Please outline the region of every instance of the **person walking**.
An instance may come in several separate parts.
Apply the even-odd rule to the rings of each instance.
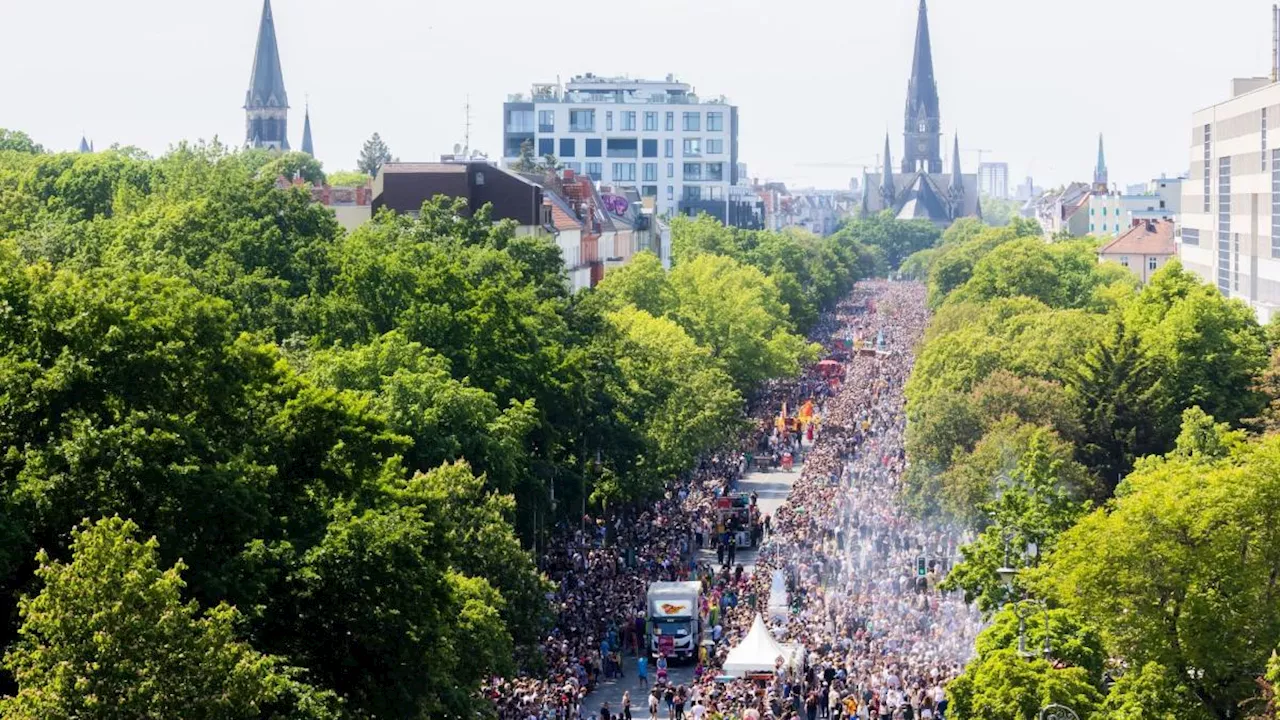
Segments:
[[[621,702],[622,704],[620,715],[621,720],[632,720],[631,701],[629,691],[624,691],[623,697]]]
[[[659,707],[659,689],[654,686],[648,696],[648,700],[649,720],[654,720],[658,717]]]
[[[647,688],[648,686],[647,674],[648,664],[648,657],[642,655],[636,660],[637,668],[637,675],[640,687]]]

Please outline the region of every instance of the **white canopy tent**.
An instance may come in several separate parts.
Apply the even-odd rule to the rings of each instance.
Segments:
[[[753,673],[772,673],[779,658],[785,660],[793,654],[774,639],[761,616],[757,614],[748,633],[738,645],[731,649],[723,666],[724,675],[740,677]]]

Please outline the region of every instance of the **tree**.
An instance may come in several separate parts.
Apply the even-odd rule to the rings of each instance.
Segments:
[[[864,244],[880,248],[884,253],[884,259],[890,270],[896,270],[904,259],[916,252],[936,246],[942,232],[932,223],[922,220],[905,221],[896,219],[891,211],[886,211],[874,216],[850,221],[836,232],[837,241]]]
[[[1208,720],[1209,716],[1189,689],[1184,679],[1180,679],[1163,666],[1153,661],[1131,668],[1118,678],[1105,699],[1101,716],[1107,720]]]
[[[533,140],[527,139],[521,143],[518,160],[511,166],[513,171],[525,173],[532,173],[537,171],[539,166],[538,161],[534,153]]]
[[[44,148],[32,140],[25,132],[0,128],[0,152],[7,151],[30,154],[41,154],[45,152]]]
[[[596,295],[607,307],[619,311],[629,305],[657,317],[663,317],[673,312],[677,307],[680,299],[658,257],[647,250],[634,256],[631,262],[618,270],[608,273],[596,289]]]
[[[382,166],[392,160],[391,151],[376,131],[365,143],[363,147],[357,162],[357,169],[369,176],[375,177]]]
[[[19,690],[13,697],[0,699],[0,716],[7,719],[180,717],[187,718],[338,718],[336,698],[301,681],[302,673],[272,656],[260,654],[235,636],[240,613],[224,604],[202,613],[194,601],[183,602],[182,562],[164,571],[158,567],[156,539],[138,542],[136,525],[117,516],[82,525],[73,532],[70,562],[62,564],[41,550],[36,574],[43,586],[38,594],[22,599],[20,639],[5,657],[4,666],[14,674]]]
[[[1085,719],[1093,716],[1103,696],[1083,668],[1076,667],[1057,669],[1043,659],[1023,659],[1014,650],[1001,649],[979,657],[971,662],[962,674],[948,684],[946,691],[949,702],[946,717],[958,720],[1026,720],[1039,717],[1040,708],[1052,703],[1067,705]]]
[[[1166,448],[1171,436],[1167,397],[1160,389],[1162,371],[1140,348],[1138,336],[1121,321],[1116,321],[1110,336],[1089,349],[1077,367],[1070,372],[1067,385],[1082,412],[1083,437],[1078,453],[1080,460],[1096,472],[1108,494],[1130,469],[1137,458]]]
[[[337,171],[328,174],[327,183],[333,187],[365,187],[371,180],[370,176],[362,172],[356,171]]]
[[[739,389],[744,391],[767,379],[794,375],[804,361],[816,358],[818,349],[790,331],[787,308],[780,302],[775,285],[759,270],[719,255],[702,255],[673,269],[669,279],[680,301],[672,316],[696,342],[710,349],[712,356],[725,367]]]
[[[280,154],[259,170],[259,175],[274,181],[281,176],[290,181],[296,178],[300,178],[304,181],[313,185],[323,185],[325,181],[325,175],[322,168],[322,163],[307,153],[292,151]]]
[[[1060,536],[1057,548],[1030,579],[1036,587],[1101,628],[1110,653],[1135,668],[1156,662],[1188,689],[1209,716],[1221,720],[1241,717],[1241,705],[1258,697],[1256,682],[1280,638],[1280,604],[1276,599],[1276,568],[1280,566],[1280,531],[1273,519],[1280,513],[1280,437],[1254,441],[1222,459],[1183,453],[1172,453],[1161,463],[1145,463],[1124,481],[1106,510],[1096,510]]]

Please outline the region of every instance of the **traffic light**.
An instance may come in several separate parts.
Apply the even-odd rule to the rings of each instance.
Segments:
[[[927,574],[927,560],[925,555],[921,555],[917,557],[916,566],[918,576],[923,577]]]

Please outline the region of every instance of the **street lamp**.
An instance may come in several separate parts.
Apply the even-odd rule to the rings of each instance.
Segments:
[[[1039,716],[1039,720],[1079,720],[1079,716],[1074,711],[1067,707],[1059,704],[1050,704],[1041,709]]]
[[[1016,600],[1012,599],[1014,594],[1013,582],[1019,572],[1018,568],[1009,567],[1007,560],[1007,541],[1006,544],[1006,562],[1004,566],[996,570],[1009,598],[1008,603],[1018,621],[1018,656],[1028,659],[1034,657],[1034,653],[1028,653],[1026,649],[1026,620],[1034,613],[1034,609],[1026,611],[1023,606],[1029,604],[1039,608],[1044,613],[1045,634],[1042,652],[1046,661],[1050,659],[1052,652],[1051,646],[1050,619],[1047,605],[1043,600],[1027,597]],[[1034,556],[1035,552],[1034,544],[1029,544],[1028,553]]]

